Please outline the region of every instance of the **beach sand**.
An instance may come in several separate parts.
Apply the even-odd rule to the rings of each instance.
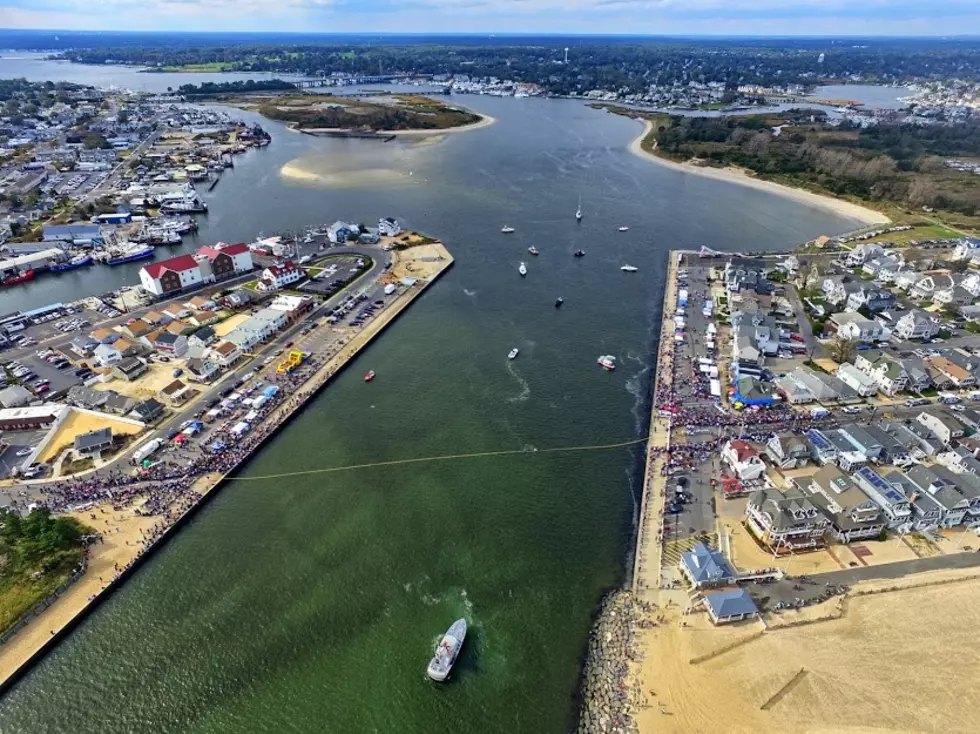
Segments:
[[[395,135],[399,137],[414,136],[424,136],[448,134],[452,134],[471,131],[487,127],[495,123],[497,119],[483,113],[473,113],[481,115],[481,120],[470,124],[456,127],[439,129],[398,130],[380,131],[383,134],[388,134]]]
[[[638,156],[677,171],[739,184],[791,199],[804,205],[822,208],[840,216],[860,221],[866,224],[886,224],[891,221],[885,214],[847,201],[753,177],[736,168],[717,168],[697,166],[687,163],[678,163],[654,155],[643,150],[640,144],[652,128],[652,122],[645,120],[643,130],[630,146],[630,151]]]
[[[980,680],[980,637],[974,633],[980,620],[980,585],[976,569],[953,572],[940,572],[855,587],[870,590],[892,585],[934,583],[957,578],[967,580],[846,599],[840,619],[760,633],[762,624],[753,621],[715,629],[701,613],[684,617],[674,612],[663,625],[641,632],[644,660],[640,663],[639,684],[648,705],[638,713],[639,731],[663,733],[791,731],[815,734],[870,732],[941,732],[945,734],[976,731],[975,715],[962,702],[968,700],[973,682]],[[836,600],[806,612],[835,616]],[[736,641],[742,644],[695,665],[690,662],[695,656],[715,654]],[[786,686],[783,697],[772,698]]]

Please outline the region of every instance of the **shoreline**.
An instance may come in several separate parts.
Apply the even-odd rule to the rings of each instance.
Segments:
[[[865,225],[887,224],[892,221],[887,215],[869,208],[827,195],[819,194],[801,188],[789,186],[751,176],[731,167],[721,168],[702,167],[669,160],[643,150],[641,143],[652,129],[653,123],[648,120],[643,120],[643,130],[629,145],[630,152],[639,157],[679,172],[683,172],[749,187],[783,197],[805,205],[824,209],[837,215],[860,221]]]
[[[199,497],[193,502],[176,510],[176,515],[167,527],[140,546],[140,527],[146,528],[161,523],[161,516],[144,516],[133,533],[106,536],[117,541],[90,558],[88,571],[59,598],[0,648],[0,695],[4,694],[25,674],[132,575],[139,568],[152,557],[154,551],[167,543],[200,508],[204,506],[245,465],[328,385],[369,345],[454,264],[454,259],[445,246],[437,242],[443,260],[440,267],[424,278],[419,278],[417,286],[399,296],[371,323],[347,342],[300,385],[294,397],[275,408],[257,428],[267,430],[260,441],[225,472],[202,475],[194,485]],[[124,511],[117,522],[107,523],[109,533],[120,526],[119,521],[133,523],[131,511]],[[96,582],[97,570],[113,574],[107,582],[102,575]],[[118,547],[119,540],[126,540],[126,546]],[[108,568],[109,561],[119,566]],[[92,514],[94,508],[83,511]]]
[[[406,136],[423,136],[467,132],[487,127],[497,122],[496,118],[486,114],[474,112],[482,117],[479,121],[455,127],[432,129],[425,129],[421,128],[394,130],[374,130],[363,133],[363,139],[372,139],[393,136],[397,137]],[[301,128],[292,123],[285,123],[288,129],[298,133],[314,135],[323,133],[344,134],[358,133],[360,131],[343,128]],[[357,135],[349,135],[353,138],[361,137]]]

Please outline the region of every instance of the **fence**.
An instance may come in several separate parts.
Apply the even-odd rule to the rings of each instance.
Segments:
[[[87,566],[87,554],[83,559],[81,565],[72,575],[47,597],[21,616],[14,625],[0,635],[0,645],[5,644],[22,629],[51,605],[74,583],[85,574]]]

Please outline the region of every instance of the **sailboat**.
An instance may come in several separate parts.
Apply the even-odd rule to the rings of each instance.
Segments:
[[[577,210],[575,216],[577,221],[581,221],[582,217],[581,202],[581,194],[579,197],[579,201]]]

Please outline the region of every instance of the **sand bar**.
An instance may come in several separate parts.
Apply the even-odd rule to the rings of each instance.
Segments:
[[[644,127],[639,136],[632,141],[629,148],[631,152],[640,157],[677,171],[750,187],[790,199],[805,205],[825,209],[837,215],[861,221],[866,224],[885,224],[892,221],[885,214],[841,199],[815,193],[801,188],[793,187],[757,178],[747,174],[740,169],[730,167],[722,168],[707,167],[671,161],[643,150],[641,143],[652,129],[653,123],[648,120],[643,120]]]

